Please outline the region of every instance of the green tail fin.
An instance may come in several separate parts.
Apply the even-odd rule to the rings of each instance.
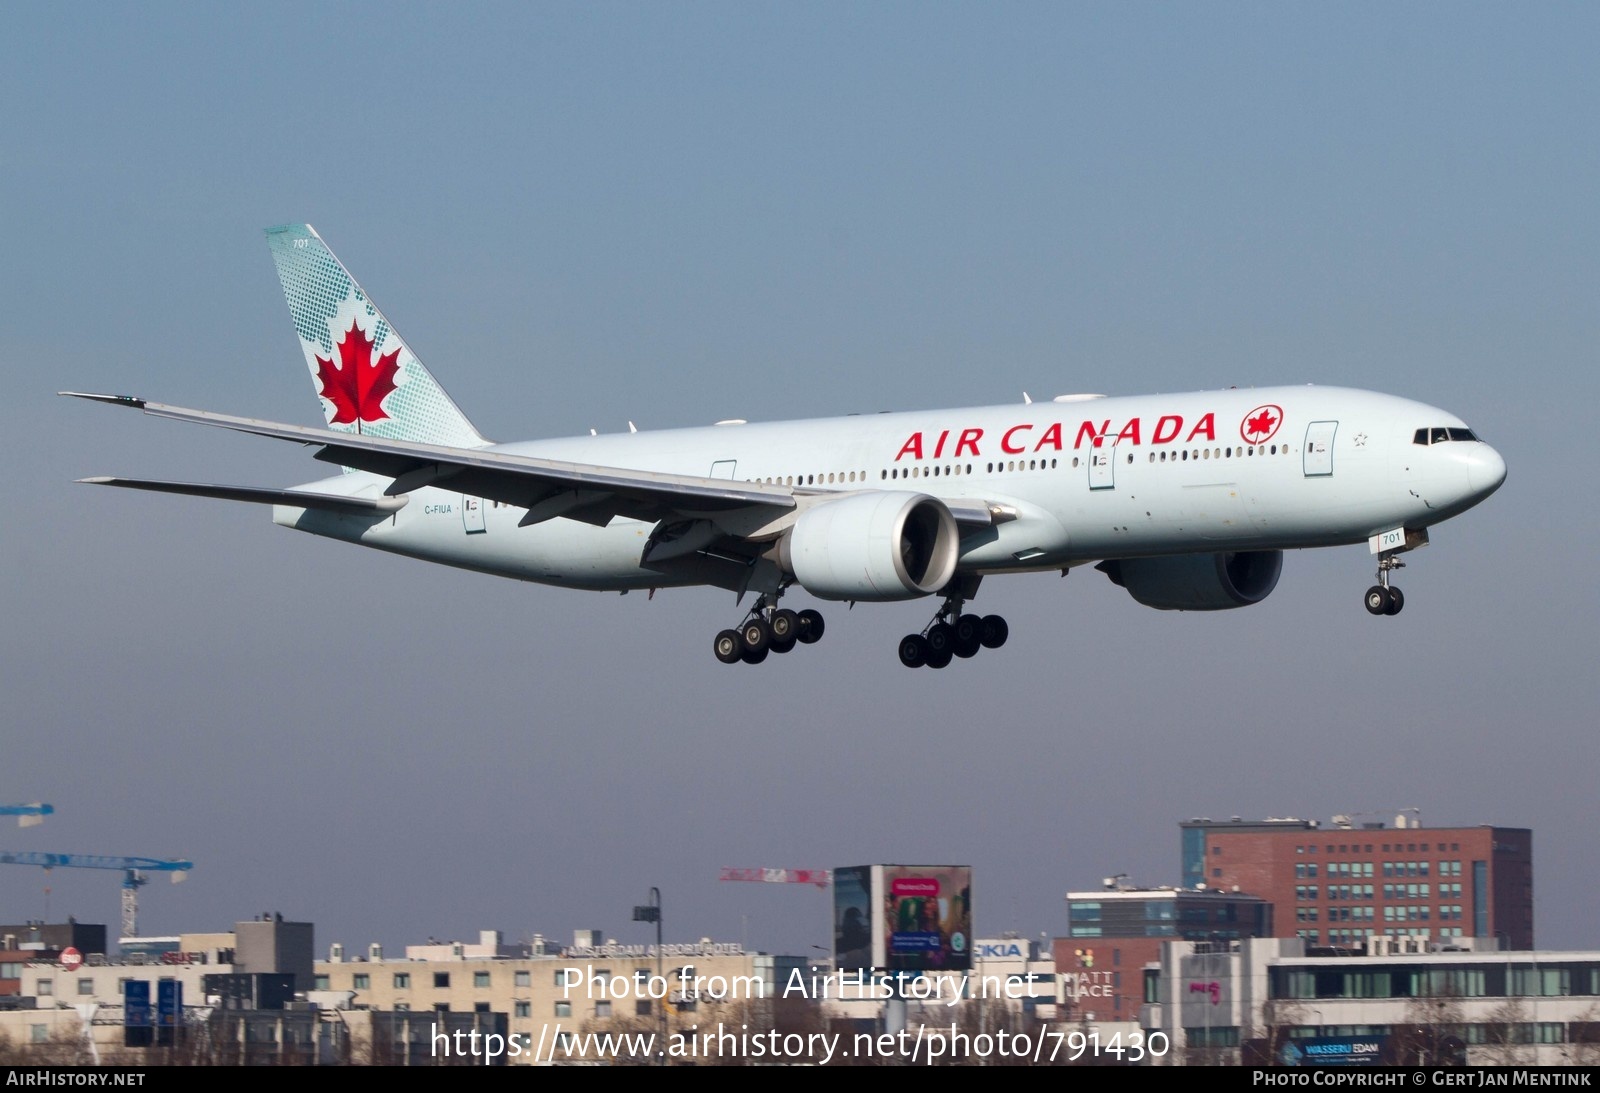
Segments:
[[[301,344],[330,429],[457,447],[479,447],[488,444],[409,348],[310,225],[301,224],[267,228],[269,245]]]

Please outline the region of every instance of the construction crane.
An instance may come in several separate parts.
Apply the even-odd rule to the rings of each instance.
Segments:
[[[719,881],[740,881],[774,883],[808,884],[823,889],[830,887],[832,879],[832,871],[827,869],[792,869],[766,868],[756,869],[722,868]]]
[[[23,827],[34,826],[43,822],[44,817],[53,814],[54,810],[53,805],[35,802],[30,804],[0,806],[0,816],[14,815],[18,817],[18,826]]]
[[[116,870],[124,872],[121,888],[121,937],[137,937],[137,890],[149,881],[144,872],[168,872],[174,884],[185,880],[194,863],[185,860],[31,852],[14,852],[0,851],[0,864],[32,865],[49,870],[59,867]]]

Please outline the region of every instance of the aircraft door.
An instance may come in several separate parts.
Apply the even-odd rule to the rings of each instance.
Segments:
[[[462,495],[461,499],[464,530],[467,534],[484,533],[486,529],[486,525],[483,499],[466,495]]]
[[[1089,485],[1091,490],[1114,489],[1115,443],[1103,444],[1103,438],[1096,438],[1089,454]]]
[[[1303,457],[1304,475],[1308,477],[1317,476],[1331,476],[1333,472],[1333,444],[1338,423],[1334,421],[1319,421],[1310,423],[1307,430]]]
[[[731,480],[735,478],[736,466],[736,460],[720,460],[712,464],[710,477]]]

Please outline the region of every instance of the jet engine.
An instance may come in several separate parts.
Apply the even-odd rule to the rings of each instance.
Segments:
[[[1274,590],[1282,569],[1282,551],[1272,550],[1106,560],[1095,566],[1143,605],[1164,610],[1222,610],[1257,604]]]
[[[823,599],[861,601],[895,601],[930,595],[945,586],[952,577],[957,560],[959,535],[952,513],[932,496],[905,492],[869,492],[822,502],[802,512],[791,530],[778,542],[778,563],[811,594]]]

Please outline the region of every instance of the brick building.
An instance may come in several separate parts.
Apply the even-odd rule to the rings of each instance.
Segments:
[[[1059,987],[1058,1019],[1096,1023],[1137,1022],[1146,999],[1143,974],[1144,965],[1159,959],[1162,943],[1175,940],[1220,941],[1273,936],[1273,905],[1253,895],[1212,890],[1148,889],[1122,887],[1110,882],[1104,890],[1068,893],[1068,937],[1055,939],[1055,963]]]
[[[1196,819],[1181,824],[1184,883],[1245,892],[1265,898],[1275,906],[1275,936],[1300,938],[1313,948],[1363,945],[1370,934],[1421,937],[1448,942],[1452,938],[1493,938],[1501,949],[1531,950],[1534,944],[1531,830],[1488,826],[1445,828],[1417,827],[1402,814],[1394,824],[1355,824],[1340,816],[1327,828],[1314,820],[1216,821]]]

